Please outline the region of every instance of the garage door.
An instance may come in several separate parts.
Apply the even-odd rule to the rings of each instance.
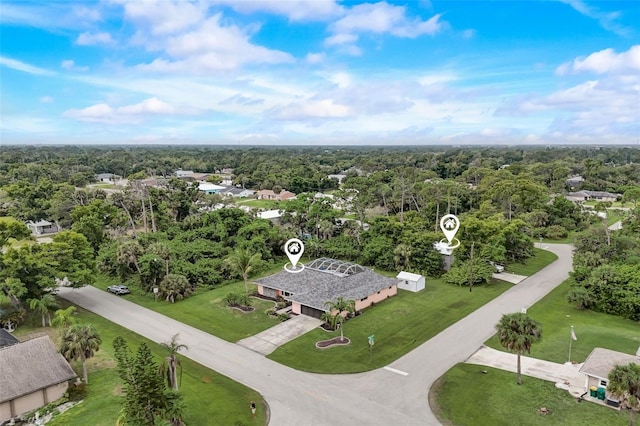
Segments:
[[[324,312],[324,311],[311,307],[302,305],[304,306],[301,307],[301,312],[304,316],[305,315],[320,319]]]

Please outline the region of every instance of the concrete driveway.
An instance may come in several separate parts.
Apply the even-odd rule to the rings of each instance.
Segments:
[[[280,346],[316,328],[322,324],[321,320],[304,315],[299,315],[292,318],[253,336],[241,340],[236,343],[239,345],[264,355],[268,355],[274,351]]]
[[[492,276],[493,278],[509,282],[514,284],[518,284],[528,278],[527,276],[519,275],[506,272],[501,272],[503,273],[494,273]]]
[[[572,245],[546,244],[544,248],[558,255],[558,260],[530,277],[525,286],[515,286],[385,368],[364,373],[339,375],[322,375],[300,372],[274,362],[255,352],[225,341],[162,315],[92,287],[74,289],[62,288],[59,294],[73,303],[100,315],[156,342],[167,342],[175,333],[180,333],[180,342],[190,346],[184,355],[260,392],[269,404],[271,411],[271,424],[279,426],[294,425],[353,425],[383,426],[439,425],[428,404],[428,393],[433,382],[457,363],[465,361],[494,333],[494,327],[503,313],[519,312],[523,307],[528,308],[565,280],[572,268]],[[474,293],[466,292],[460,297],[473,297]]]

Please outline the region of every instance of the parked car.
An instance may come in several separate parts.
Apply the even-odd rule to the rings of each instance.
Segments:
[[[114,294],[119,295],[129,294],[130,292],[129,288],[125,285],[119,284],[121,285],[114,285],[107,287],[107,291]]]
[[[492,261],[490,261],[489,264],[493,266],[495,271],[495,272],[499,273],[504,272],[505,269],[503,265],[498,264]]]

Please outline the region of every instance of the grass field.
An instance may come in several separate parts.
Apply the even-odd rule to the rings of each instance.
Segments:
[[[556,260],[557,260],[557,256],[555,254],[545,250],[534,248],[534,256],[526,261],[525,263],[512,263],[507,266],[506,271],[512,273],[520,275],[529,276],[537,272]]]
[[[256,298],[251,299],[255,310],[250,313],[246,313],[226,307],[224,300],[225,296],[230,293],[244,294],[244,282],[234,282],[209,291],[204,291],[172,304],[163,300],[155,301],[152,293],[145,293],[133,285],[129,285],[132,293],[123,297],[128,300],[231,342],[256,334],[277,324],[277,320],[266,315],[265,311],[274,306],[274,302],[264,300]],[[117,279],[101,276],[93,286],[104,290],[110,285],[120,283]],[[255,285],[250,285],[250,291],[255,290]]]
[[[433,411],[444,425],[474,425],[509,426],[518,425],[535,426],[539,425],[574,426],[594,425],[621,426],[628,424],[629,414],[587,402],[578,403],[567,391],[556,389],[553,383],[529,377],[523,378],[523,385],[516,385],[516,374],[488,367],[468,364],[458,364],[442,376],[432,387],[429,400]],[[550,414],[542,415],[538,411],[542,406],[550,410]],[[482,374],[483,369],[488,374]]]
[[[595,346],[632,354],[636,353],[640,344],[640,325],[636,322],[611,315],[590,311],[581,311],[574,308],[565,301],[570,282],[566,281],[529,309],[527,314],[541,324],[543,331],[542,340],[532,346],[531,356],[555,362],[566,362],[568,358],[568,351],[570,335],[570,325],[574,326],[578,340],[572,343],[572,361],[583,362]],[[491,347],[502,350],[497,337],[495,335],[485,343]]]
[[[146,342],[156,357],[156,362],[160,363],[164,351],[161,346],[85,310],[78,309],[77,321],[81,323],[92,323],[99,332],[103,342],[95,357],[88,360],[89,372],[89,394],[85,401],[54,419],[49,425],[72,426],[100,425],[111,426],[115,424],[121,407],[121,389],[120,380],[115,370],[112,343],[116,336],[121,336],[126,339],[131,349],[135,351],[141,342]],[[232,425],[266,424],[265,405],[261,396],[256,392],[236,382],[182,356],[183,370],[182,384],[180,389],[185,398],[186,412],[185,423],[189,425],[205,425],[209,424]],[[51,335],[57,344],[57,329],[35,327],[39,321],[38,317],[29,320],[17,330],[16,335],[23,338],[34,332],[45,332]],[[253,399],[260,407],[255,421],[251,418],[249,404]],[[81,376],[81,363],[72,362],[75,371]]]
[[[252,208],[261,209],[277,209],[281,206],[282,202],[278,201],[270,200],[247,199],[243,200],[239,200],[235,203],[240,206],[248,206]]]
[[[426,288],[422,292],[414,293],[399,290],[398,295],[363,311],[362,315],[347,321],[344,326],[344,335],[351,339],[351,345],[320,350],[315,347],[315,342],[339,335],[339,331],[330,333],[320,329],[316,329],[279,348],[268,357],[276,361],[299,370],[321,373],[352,373],[370,370],[384,366],[415,348],[460,319],[494,298],[512,286],[507,283],[501,282],[475,287],[470,294],[468,287],[458,287],[446,284],[440,280],[427,279]],[[375,335],[375,341],[370,360],[368,341],[369,335]]]

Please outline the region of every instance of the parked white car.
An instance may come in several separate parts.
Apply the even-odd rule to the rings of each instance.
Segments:
[[[496,272],[499,273],[504,272],[505,269],[503,265],[498,264],[492,261],[488,262],[493,266]]]

